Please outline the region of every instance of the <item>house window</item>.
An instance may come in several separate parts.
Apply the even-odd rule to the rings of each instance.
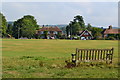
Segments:
[[[56,31],[53,33],[57,34],[59,32]]]
[[[55,31],[50,31],[50,33],[53,33]]]
[[[86,35],[88,35],[88,33],[83,34]]]
[[[43,34],[43,31],[41,31],[41,34]]]
[[[50,34],[50,31],[48,31],[48,34]]]

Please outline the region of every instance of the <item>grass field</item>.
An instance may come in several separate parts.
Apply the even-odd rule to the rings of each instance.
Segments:
[[[118,41],[106,40],[33,40],[35,39],[27,40],[23,40],[7,39],[3,39],[2,42],[2,51],[3,67],[2,65],[3,73],[3,78],[117,78],[118,76]],[[71,59],[71,53],[75,53],[75,49],[78,48],[110,48],[114,47],[114,54],[113,63],[112,65],[100,64],[92,66],[90,65],[89,64],[73,68],[67,69],[69,68],[65,68],[66,62],[65,64],[65,60],[67,60]]]

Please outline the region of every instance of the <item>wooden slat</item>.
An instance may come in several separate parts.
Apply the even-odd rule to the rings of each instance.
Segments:
[[[94,50],[92,50],[92,61],[94,57]]]
[[[86,60],[88,60],[88,49],[86,52]]]
[[[85,60],[85,50],[83,50],[84,56],[83,60]]]
[[[91,60],[91,49],[89,52],[89,60]]]
[[[103,60],[105,60],[105,53],[106,51],[104,49],[103,54]]]
[[[99,51],[98,49],[98,53],[97,60],[99,60],[100,49]]]
[[[102,60],[103,53],[103,49],[102,51],[101,49],[100,60]]]
[[[80,57],[79,56],[80,54],[78,49],[78,53],[77,57],[78,55],[77,59],[78,61]]]
[[[80,51],[81,53],[81,57],[80,58],[82,62],[82,51]]]
[[[93,60],[96,60],[97,54],[98,51],[96,49],[95,54],[95,59]]]
[[[108,58],[108,50],[106,50],[106,61]]]

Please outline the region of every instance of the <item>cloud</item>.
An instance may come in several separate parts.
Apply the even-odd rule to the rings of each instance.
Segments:
[[[97,2],[71,2],[67,3],[63,2],[60,3],[56,2],[6,2],[4,3],[3,4],[3,12],[7,18],[7,20],[11,21],[16,20],[27,14],[35,16],[39,24],[68,24],[72,19],[73,21],[74,16],[78,15],[78,14],[83,16],[84,19],[86,24],[89,23],[90,23],[97,26],[105,26],[112,25],[117,26],[118,18],[117,13],[118,15],[117,8],[117,3],[113,3]]]
[[[120,0],[1,0],[4,2],[118,2]]]

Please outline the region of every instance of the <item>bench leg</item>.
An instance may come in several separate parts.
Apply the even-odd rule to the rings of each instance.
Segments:
[[[111,59],[110,64],[112,64],[112,60]]]
[[[76,63],[76,60],[72,60],[73,63]]]

